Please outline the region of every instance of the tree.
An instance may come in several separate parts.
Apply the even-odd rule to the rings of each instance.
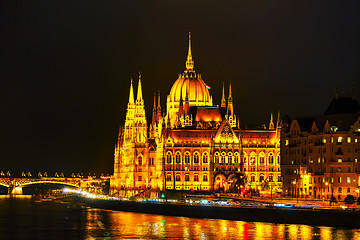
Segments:
[[[235,192],[239,192],[243,186],[244,187],[245,187],[246,181],[246,177],[243,173],[237,172],[233,174],[232,175],[229,179],[230,191]]]
[[[330,202],[330,206],[333,205],[333,207],[336,202],[337,204],[337,200],[336,197],[332,196],[331,195]]]
[[[345,199],[344,200],[345,204],[349,207],[349,205],[354,204],[356,200],[356,198],[352,195],[347,195]]]

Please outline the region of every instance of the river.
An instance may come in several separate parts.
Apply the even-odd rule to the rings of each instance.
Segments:
[[[355,230],[326,227],[314,227],[305,225],[279,224],[235,221],[178,217],[134,213],[96,209],[74,207],[70,204],[55,202],[44,202],[40,203],[32,202],[30,198],[24,197],[11,198],[5,197],[0,197],[0,239],[116,239],[325,239],[360,239],[360,228]]]

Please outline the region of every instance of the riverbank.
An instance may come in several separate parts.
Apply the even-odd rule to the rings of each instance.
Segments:
[[[282,205],[278,206],[270,205],[256,205],[252,206],[246,205],[236,205],[226,202],[214,204],[206,202],[192,202],[182,203],[178,201],[154,200],[132,200],[110,199],[91,198],[83,196],[75,195],[72,200],[83,203],[93,208],[152,214],[172,216],[179,216],[200,218],[234,220],[252,222],[264,222],[286,224],[303,224],[315,226],[320,226],[339,227],[360,229],[360,211],[348,209],[312,208],[299,208],[292,205]]]

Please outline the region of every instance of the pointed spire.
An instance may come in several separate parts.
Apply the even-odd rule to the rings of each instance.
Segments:
[[[160,95],[160,91],[158,91],[158,98],[157,113],[157,120],[158,122],[161,116],[161,108]]]
[[[221,102],[221,106],[222,108],[226,108],[225,92],[224,87],[224,82],[223,82],[222,97]]]
[[[271,114],[269,128],[269,130],[274,130],[273,114],[272,112]]]
[[[129,104],[134,104],[134,100],[133,85],[133,80],[131,76],[131,83],[129,97]]]
[[[156,104],[156,95],[154,92],[154,100],[153,111],[152,120],[152,124],[155,124],[157,119]]]
[[[193,70],[194,66],[194,62],[192,58],[191,49],[191,32],[189,32],[189,39],[188,54],[186,64],[186,69],[189,70]]]
[[[278,111],[277,120],[276,127],[279,128],[281,124],[280,123],[280,110]]]
[[[232,116],[233,114],[233,105],[232,96],[231,85],[231,81],[229,87],[229,91],[228,104],[227,115]]]
[[[137,97],[136,101],[139,102],[141,102],[142,104],[143,100],[142,92],[141,81],[141,74],[139,71],[139,79],[138,84]]]

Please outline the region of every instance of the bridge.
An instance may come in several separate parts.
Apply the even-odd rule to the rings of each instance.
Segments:
[[[47,183],[56,184],[66,185],[78,189],[85,189],[88,191],[96,191],[101,188],[104,183],[109,180],[109,177],[103,177],[98,178],[94,177],[90,177],[85,178],[81,177],[73,177],[69,178],[63,177],[41,177],[43,176],[35,178],[23,177],[16,178],[8,177],[0,177],[0,185],[8,188],[8,194],[13,195],[20,195],[23,193],[22,188],[30,185],[37,184]]]

